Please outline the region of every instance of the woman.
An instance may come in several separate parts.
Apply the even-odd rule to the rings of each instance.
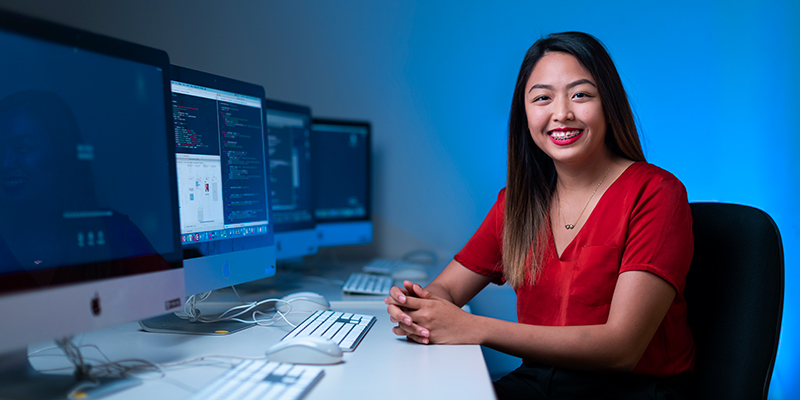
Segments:
[[[657,396],[688,397],[695,348],[687,321],[683,288],[693,252],[690,211],[684,186],[671,174],[645,162],[630,106],[616,69],[602,44],[590,35],[569,31],[540,39],[527,52],[516,83],[510,116],[507,185],[479,229],[446,269],[425,288],[407,281],[402,288],[394,287],[386,301],[396,334],[423,344],[480,344],[523,358],[523,366],[494,383],[499,398],[663,398]],[[517,294],[518,324],[469,314],[459,309],[490,282],[511,284]]]

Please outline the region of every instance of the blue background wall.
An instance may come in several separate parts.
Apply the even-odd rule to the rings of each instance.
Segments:
[[[668,5],[628,0],[602,5],[595,1],[547,2],[497,2],[429,1],[378,2],[366,0],[340,1],[140,1],[136,2],[3,0],[0,6],[166,50],[174,63],[261,84],[272,98],[311,105],[314,114],[374,121],[376,240],[366,251],[397,256],[422,246],[450,258],[470,237],[504,185],[506,123],[514,81],[525,50],[539,37],[555,31],[580,30],[596,35],[607,45],[620,71],[639,119],[648,160],[678,175],[686,186],[691,201],[724,201],[757,206],[773,215],[783,235],[786,260],[786,289],[783,328],[770,399],[800,398],[800,328],[797,317],[800,300],[798,200],[800,134],[795,133],[800,107],[800,8],[797,1],[672,1]],[[493,289],[482,296],[485,311],[503,315],[514,299],[504,289]],[[491,358],[490,366],[499,371],[508,365]]]

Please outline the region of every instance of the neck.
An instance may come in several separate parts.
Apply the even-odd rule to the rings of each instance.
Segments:
[[[559,189],[571,192],[593,190],[599,181],[614,164],[621,160],[618,157],[608,154],[603,157],[596,158],[590,162],[585,162],[578,165],[574,164],[570,164],[556,163],[555,167],[556,169]]]

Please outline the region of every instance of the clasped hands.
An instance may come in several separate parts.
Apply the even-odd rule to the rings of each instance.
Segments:
[[[423,344],[476,344],[471,337],[475,327],[470,325],[470,320],[473,316],[451,302],[423,288],[418,284],[407,281],[403,281],[403,287],[391,287],[390,296],[383,301],[388,305],[387,311],[392,322],[398,324],[392,331],[399,336],[405,336],[410,340]]]

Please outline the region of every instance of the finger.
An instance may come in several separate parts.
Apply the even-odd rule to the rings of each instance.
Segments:
[[[387,308],[387,312],[388,312],[390,316],[390,320],[394,323],[403,323],[406,325],[411,325],[413,321],[411,317],[406,313],[398,307],[390,304]]]
[[[391,297],[387,297],[384,299],[384,303],[388,305],[405,306],[405,304],[403,303],[401,303],[396,299],[390,296]]]
[[[426,345],[430,343],[430,339],[426,337],[423,337],[415,335],[407,335],[406,338],[412,341],[416,342],[420,344],[424,344]]]
[[[390,316],[390,322],[400,324],[407,326],[412,326],[413,324],[413,319],[407,316],[403,315],[402,315],[398,317]]]
[[[410,312],[422,309],[427,305],[431,305],[432,299],[421,298],[414,296],[407,297],[405,303],[401,305],[404,309]]]
[[[407,336],[412,335],[421,337],[423,336],[416,333],[416,329],[412,326],[410,326],[402,324],[398,324],[392,328],[393,333],[394,333],[399,336]]]
[[[394,326],[392,329],[392,331],[395,335],[400,336],[406,336],[410,333],[408,332],[406,332],[402,327],[398,326]]]
[[[408,306],[408,298],[404,298],[405,302],[401,303],[397,299],[390,297],[386,297],[383,302],[387,305],[391,305],[396,306],[404,310],[408,309],[412,309]]]
[[[404,321],[398,321],[394,323],[399,324],[395,327],[403,331],[405,335],[415,335],[421,337],[430,337],[430,331],[424,327],[416,323],[409,324]]]
[[[399,328],[403,329],[407,334],[414,334],[420,336],[425,337],[429,336],[429,330],[420,325],[414,321],[414,318],[407,313],[402,312],[398,312],[395,310],[386,310],[390,312],[390,322],[397,323]],[[393,305],[388,308],[394,307]]]
[[[416,284],[410,281],[406,280],[403,281],[403,286],[408,296],[415,296],[415,292],[414,292],[413,288]]]
[[[427,337],[418,335],[408,332],[401,327],[393,327],[393,332],[398,336],[405,336],[408,340],[423,344],[429,344],[431,340]]]
[[[392,306],[396,307],[402,311],[406,312],[417,309],[415,308],[417,307],[409,305],[409,298],[406,298],[406,301],[404,303],[400,303],[395,299],[388,299],[388,298],[384,300],[384,302],[387,306]],[[413,303],[419,305],[418,301]]]
[[[417,284],[413,284],[411,288],[410,287],[411,293],[415,293],[416,297],[427,299],[436,299],[440,298],[431,292],[423,288],[421,285]]]
[[[407,294],[410,292],[406,289],[397,287],[398,286],[393,286],[390,290],[390,297],[394,299],[396,301],[401,304],[405,303],[407,296]]]

